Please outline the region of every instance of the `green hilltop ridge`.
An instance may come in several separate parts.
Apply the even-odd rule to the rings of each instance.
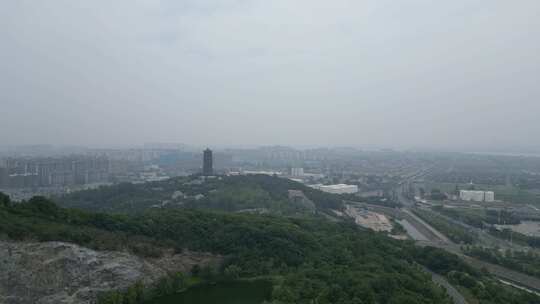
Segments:
[[[231,212],[241,212],[270,213],[284,215],[324,213],[330,215],[334,215],[333,210],[341,210],[343,206],[341,196],[327,193],[313,189],[295,181],[271,176],[259,175],[250,176],[221,176],[214,178],[205,179],[195,176],[173,178],[168,180],[141,184],[124,183],[111,186],[104,186],[97,189],[81,191],[54,199],[62,206],[103,212],[126,213],[131,214],[141,212],[150,208],[164,208],[168,209],[181,208],[217,210]],[[306,199],[290,200],[289,195],[289,190],[300,190]]]
[[[272,282],[271,303],[374,303],[451,303],[444,290],[432,282],[430,276],[421,270],[419,264],[450,278],[452,283],[471,293],[482,303],[540,303],[539,297],[503,286],[488,276],[470,268],[457,257],[434,248],[420,248],[409,242],[397,241],[345,221],[333,222],[321,218],[229,213],[191,209],[152,209],[135,215],[98,213],[75,209],[65,209],[42,197],[36,197],[26,202],[12,204],[5,195],[0,195],[0,237],[6,239],[20,241],[64,241],[99,250],[128,251],[143,257],[159,257],[166,249],[174,249],[177,253],[186,250],[215,253],[224,257],[223,264],[200,272],[204,281],[216,281],[257,278],[265,278]],[[142,303],[144,297],[129,297],[120,291],[104,299],[101,303]],[[166,292],[173,292],[183,284],[164,283]],[[197,277],[199,271],[191,273]]]

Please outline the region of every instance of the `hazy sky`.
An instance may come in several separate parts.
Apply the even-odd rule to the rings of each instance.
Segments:
[[[161,0],[94,0],[88,1],[58,0],[0,0],[0,141],[5,145],[41,143],[48,144],[119,145],[161,141],[205,145],[235,145],[282,144],[286,145],[412,147],[479,150],[540,148],[540,0],[455,0],[449,1],[419,0],[295,0]]]

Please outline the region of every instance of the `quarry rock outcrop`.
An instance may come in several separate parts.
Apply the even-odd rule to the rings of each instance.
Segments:
[[[187,272],[196,264],[203,266],[218,261],[219,257],[209,254],[185,251],[179,254],[170,253],[155,259],[142,258],[126,252],[98,251],[79,246],[74,244],[61,242],[20,242],[0,241],[0,304],[87,304],[94,303],[98,295],[104,291],[122,289],[126,288],[140,281],[146,285],[150,285],[171,272]]]

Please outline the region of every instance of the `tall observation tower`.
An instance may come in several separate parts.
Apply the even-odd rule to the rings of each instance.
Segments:
[[[203,170],[202,172],[204,176],[212,176],[213,174],[213,155],[212,150],[211,150],[207,148],[203,153]]]

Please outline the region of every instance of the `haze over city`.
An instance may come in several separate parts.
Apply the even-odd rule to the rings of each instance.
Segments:
[[[446,150],[527,152],[540,150],[532,135],[539,133],[540,61],[540,2],[534,0],[512,1],[457,0],[453,1],[289,1],[166,0],[162,1],[2,1],[0,8],[0,100],[3,115],[0,130],[3,145],[43,144],[105,146],[137,145],[146,142],[183,142],[195,145],[253,145],[338,146],[441,149]]]
[[[536,139],[540,131],[540,0],[473,0],[112,0],[0,0],[0,304],[533,304],[540,304],[540,143]]]

